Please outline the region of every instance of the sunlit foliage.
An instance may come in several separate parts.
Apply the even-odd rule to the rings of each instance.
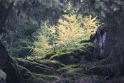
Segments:
[[[35,47],[32,47],[33,51],[34,54],[32,55],[38,55],[42,53],[44,53],[48,51],[50,51],[48,50],[52,48],[50,44],[49,46],[49,42],[51,38],[51,36],[50,32],[47,27],[43,26],[40,27],[43,28],[38,30],[38,31],[34,33],[34,37],[35,41],[34,43]]]
[[[85,16],[83,19],[82,24],[83,22],[83,27],[86,28],[88,33],[90,34],[95,33],[98,27],[101,26],[101,25],[98,19],[96,18],[98,17],[94,17],[94,19],[91,15],[89,16]]]
[[[83,30],[81,26],[80,28],[81,22],[81,17],[76,18],[76,15],[70,15],[72,16],[66,15],[63,16],[68,20],[65,20],[61,19],[58,21],[62,24],[57,27],[59,30],[59,38],[58,36],[60,42],[61,41],[66,41],[74,38],[83,36],[84,35],[84,31]]]
[[[66,45],[66,49],[68,46],[69,48],[77,46],[75,45],[78,40],[81,39],[85,39],[86,36],[88,37],[90,36],[87,36],[89,33],[89,35],[95,33],[97,28],[101,25],[100,24],[99,20],[97,20],[97,17],[87,16],[83,18],[82,17],[81,15],[78,15],[78,17],[76,17],[76,14],[72,14],[74,15],[64,15],[62,19],[61,17],[58,22],[60,23],[58,25],[50,26],[49,29],[45,23],[44,26],[40,26],[42,27],[40,31],[35,33],[39,34],[36,37],[38,40],[34,42],[35,47],[33,49],[35,54],[36,53],[37,55],[42,54],[43,54],[51,50],[59,49],[65,47]],[[76,39],[77,41],[75,41]]]
[[[73,13],[68,14],[61,16],[59,20],[58,19],[58,24],[53,26],[48,26],[50,27],[46,26],[49,25],[45,22],[46,23],[42,26],[41,31],[37,32],[40,34],[37,37],[38,40],[34,42],[34,46],[35,46],[33,49],[35,53],[39,55],[40,54],[42,54],[51,50],[54,50],[62,48],[66,46],[66,48],[73,48],[71,47],[75,48],[77,40],[78,42],[80,38],[81,39],[87,39],[84,37],[90,37],[88,36],[96,32],[97,28],[101,25],[100,24],[99,20],[95,17],[91,16],[91,15],[83,17],[82,16],[81,14],[78,15],[72,11]],[[67,10],[71,10],[72,6],[72,5],[69,1],[67,4]]]

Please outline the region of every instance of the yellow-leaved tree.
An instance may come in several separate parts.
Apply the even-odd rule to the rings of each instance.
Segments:
[[[64,15],[64,18],[66,18],[66,20],[61,19],[63,18],[59,19],[60,26],[59,24],[56,29],[58,29],[58,39],[61,43],[62,42],[68,41],[75,38],[80,37],[84,35],[84,31],[82,27],[81,26],[81,16],[77,18],[76,17],[75,13],[74,15],[70,15],[70,16],[68,15]],[[55,27],[51,27],[54,29],[51,29],[55,31]]]
[[[96,17],[92,17],[90,14],[89,16],[85,16],[82,20],[83,27],[87,29],[87,33],[90,34],[94,34],[99,26],[101,26],[101,24],[97,18],[97,15]]]
[[[33,49],[33,53],[35,53],[32,55],[38,55],[43,54],[49,51],[52,47],[49,43],[49,41],[51,37],[51,35],[48,29],[45,25],[44,23],[43,27],[42,25],[40,30],[39,28],[39,32],[38,30],[34,35],[35,39],[34,46],[36,46],[31,49]]]
[[[98,27],[101,26],[99,20],[98,21],[97,17],[92,17],[91,15],[83,17],[82,16],[80,13],[77,17],[76,13],[72,12],[74,13],[72,13],[68,15],[67,14],[60,17],[59,21],[58,19],[59,24],[58,25],[50,26],[48,29],[46,22],[42,27],[42,31],[41,31],[39,36],[38,37],[38,41],[37,41],[34,43],[35,47],[34,51],[37,53],[43,54],[41,53],[46,52],[50,50],[57,49],[57,45],[59,49],[59,45],[61,48],[61,45],[65,45],[66,46],[70,45],[70,47],[73,46],[74,43],[78,42],[77,39],[87,39],[91,34],[95,33]],[[72,6],[70,2],[68,2],[68,10],[71,10]]]

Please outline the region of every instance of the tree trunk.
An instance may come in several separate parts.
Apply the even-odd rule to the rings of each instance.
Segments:
[[[6,8],[1,2],[0,5],[0,33],[1,31],[0,35],[2,33],[2,29],[6,21],[10,11],[11,11],[11,10],[13,6],[13,2],[9,4],[8,8]],[[2,44],[0,40],[0,67],[1,69],[5,67],[7,67],[7,65],[9,62],[10,57],[4,46]]]
[[[117,12],[110,14],[112,13],[108,13],[106,17],[107,17],[104,21],[104,22],[107,26],[105,28],[106,37],[103,37],[104,35],[101,30],[99,31],[97,31],[98,36],[98,38],[96,37],[97,40],[95,40],[97,46],[99,46],[98,53],[98,55],[102,55],[104,57],[105,57],[109,56],[111,52],[112,52],[115,47],[117,47],[116,45],[120,44],[118,43],[123,43],[124,41],[124,7],[123,4],[121,9],[119,10],[122,10]],[[98,44],[102,42],[100,40],[101,38],[105,38],[105,42],[102,46],[102,49],[101,46]],[[123,49],[119,51],[116,52],[119,52],[124,51],[124,49]],[[102,52],[104,52],[103,54],[99,51],[102,50]],[[101,37],[100,34],[103,34]],[[99,34],[98,32],[100,32]]]
[[[112,16],[111,14],[112,17],[109,16],[108,19],[110,17],[111,20],[113,20],[113,23],[109,23],[111,22],[109,21],[108,20],[109,24],[107,28],[108,29],[107,33],[106,37],[107,36],[106,40],[105,51],[106,55],[109,55],[110,52],[114,50],[113,49],[115,46],[116,45],[120,43],[123,43],[124,41],[124,26],[123,28],[124,20],[124,10],[122,11],[121,11],[114,15]],[[119,51],[124,51],[124,49],[123,49]]]
[[[8,63],[10,58],[8,53],[5,48],[2,44],[0,40],[0,68],[2,68],[6,67]]]
[[[0,4],[0,29],[2,29],[5,23],[10,11],[11,11],[11,10],[13,6],[13,2],[11,3],[10,4],[7,9],[4,5],[3,6],[1,2]]]

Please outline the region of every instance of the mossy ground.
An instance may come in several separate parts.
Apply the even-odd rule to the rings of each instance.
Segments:
[[[32,60],[21,59],[19,58],[13,58],[11,57],[10,63],[8,67],[3,69],[6,72],[7,76],[7,83],[122,83],[124,82],[123,78],[124,74],[123,73],[124,69],[123,65],[117,67],[121,67],[121,70],[117,70],[120,68],[116,68],[116,65],[111,63],[109,63],[109,60],[112,55],[105,59],[101,60],[96,60],[96,59],[93,55],[93,54],[95,47],[92,43],[88,41],[87,43],[82,41],[76,45],[79,47],[75,48],[72,48],[60,50],[52,51],[45,54],[44,57]],[[120,76],[121,74],[121,82],[116,82],[119,78],[113,82],[110,80],[118,76]],[[121,71],[119,73],[115,72],[117,71]]]

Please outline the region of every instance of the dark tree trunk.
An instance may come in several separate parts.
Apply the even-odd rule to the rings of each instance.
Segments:
[[[0,4],[0,29],[2,29],[5,23],[10,11],[11,11],[11,10],[13,6],[13,2],[11,3],[10,4],[7,9],[4,5],[3,6],[1,2]]]
[[[122,6],[121,4],[119,11],[111,13],[109,13],[105,16],[107,17],[104,21],[104,22],[106,25],[105,29],[106,31],[106,40],[104,46],[104,56],[105,60],[104,58],[103,63],[101,60],[100,62],[102,62],[102,65],[105,64],[107,65],[105,66],[111,65],[113,66],[108,66],[115,72],[115,76],[124,75],[123,71],[124,72],[123,64],[124,66],[124,3]],[[100,50],[102,49],[98,49],[98,51]],[[110,0],[113,1],[115,0]]]
[[[2,44],[0,40],[0,68],[8,67],[7,66],[7,65],[9,61],[10,58],[8,53],[5,48]]]
[[[124,25],[123,27],[124,23],[124,9],[122,10],[116,14],[112,16],[111,14],[112,17],[108,16],[108,18],[112,20],[112,22],[111,24],[109,19],[108,22],[109,24],[107,28],[108,29],[106,43],[106,47],[105,45],[106,49],[105,48],[106,55],[109,55],[110,52],[114,50],[113,49],[115,46],[116,45],[119,43],[123,43],[124,41]],[[124,51],[124,49],[123,49],[119,51]]]
[[[1,2],[0,5],[0,33],[1,31],[0,35],[2,33],[2,29],[6,21],[10,11],[11,11],[13,4],[13,2],[9,4],[8,8],[6,8]],[[8,67],[7,66],[7,65],[9,62],[10,57],[4,46],[2,44],[0,40],[0,68]]]

